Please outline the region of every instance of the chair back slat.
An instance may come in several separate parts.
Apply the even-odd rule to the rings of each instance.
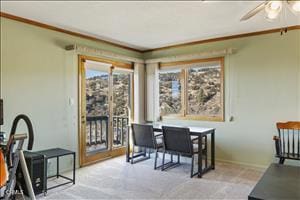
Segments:
[[[132,130],[133,142],[135,146],[137,146],[149,148],[155,149],[156,145],[154,134],[153,127],[152,125],[138,124],[132,124]]]
[[[290,155],[290,130],[287,130],[287,143],[288,155]]]
[[[282,129],[282,133],[283,137],[282,139],[283,145],[283,152],[285,155],[285,131],[286,130]]]
[[[176,127],[172,127],[164,126],[162,127],[164,139],[164,147],[166,151],[176,152],[185,154],[190,155],[192,155],[193,151],[193,146],[191,141],[189,128]]]
[[[293,135],[292,133],[293,140],[292,145],[293,157],[295,154],[295,130],[293,130]]]
[[[300,130],[296,131],[298,132],[298,157],[300,157]]]
[[[300,122],[290,122],[282,123],[284,122],[280,122],[276,124],[278,130],[279,140],[279,146],[280,152],[278,153],[282,156],[289,158],[295,158],[300,157]]]
[[[300,130],[298,130],[298,158],[300,158]]]

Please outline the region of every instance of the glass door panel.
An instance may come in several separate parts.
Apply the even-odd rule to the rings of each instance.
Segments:
[[[86,136],[86,152],[87,156],[95,153],[100,152],[107,151],[109,148],[109,136],[108,138],[109,130],[109,73],[97,68],[93,66],[89,67],[87,63],[85,72],[86,82]]]
[[[113,97],[113,104],[112,102],[113,110],[113,148],[124,147],[126,143],[126,134],[127,134],[130,115],[131,101],[131,92],[132,78],[132,74],[129,72],[118,70],[114,70],[112,76],[113,81],[112,85]]]

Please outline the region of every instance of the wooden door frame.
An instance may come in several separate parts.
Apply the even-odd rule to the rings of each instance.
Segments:
[[[86,123],[86,117],[82,110],[86,108],[86,101],[84,95],[82,95],[82,92],[85,91],[85,82],[82,80],[85,80],[85,71],[84,64],[86,60],[88,60],[105,63],[112,64],[112,66],[109,70],[109,87],[111,87],[112,81],[112,72],[113,67],[128,69],[133,69],[133,65],[131,64],[94,57],[82,55],[78,55],[78,140],[79,152],[78,151],[79,158],[79,163],[80,167],[82,167],[104,160],[114,157],[126,154],[126,147],[118,147],[113,149],[113,143],[112,138],[113,134],[112,129],[113,124],[112,111],[113,110],[112,103],[112,93],[109,89],[109,106],[110,112],[108,134],[108,151],[101,152],[101,155],[97,154],[91,155],[87,157],[85,149],[86,149],[86,135],[81,133],[85,133]],[[134,120],[134,77],[135,76],[131,75],[132,79],[131,84],[131,113],[128,120]]]

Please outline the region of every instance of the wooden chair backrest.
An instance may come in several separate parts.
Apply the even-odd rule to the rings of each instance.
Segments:
[[[293,156],[294,158],[297,157],[300,159],[300,122],[298,121],[291,121],[287,122],[280,122],[276,123],[277,129],[278,129],[279,139],[279,152],[277,152],[281,155],[287,155],[287,157],[289,157]]]
[[[291,121],[287,122],[279,122],[275,125],[277,125],[277,129],[287,129],[296,130],[300,130],[300,122],[294,121]]]

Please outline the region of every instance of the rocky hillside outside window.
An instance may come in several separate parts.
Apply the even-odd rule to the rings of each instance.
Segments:
[[[160,93],[159,99],[160,109],[161,115],[177,115],[181,113],[182,111],[182,104],[181,97],[182,93],[181,88],[182,88],[181,81],[181,70],[172,70],[174,71],[169,71],[161,72],[159,75],[159,83],[160,81],[159,88],[159,95]]]
[[[162,118],[174,117],[179,118],[196,120],[219,121],[224,121],[224,101],[223,103],[224,96],[223,89],[224,73],[223,75],[224,62],[224,58],[211,58],[213,59],[208,59],[170,63],[162,63],[161,66],[159,76],[159,96],[160,114]]]

